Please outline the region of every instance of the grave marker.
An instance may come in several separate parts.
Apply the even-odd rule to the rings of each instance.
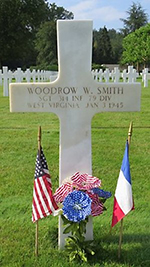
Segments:
[[[41,78],[40,76],[42,76],[40,74],[40,70],[38,68],[37,73],[37,78],[39,83]]]
[[[117,83],[118,81],[119,83],[120,75],[121,77],[120,71],[118,67],[116,67],[115,66],[114,71],[113,70],[111,76],[113,81]]]
[[[121,75],[122,78],[124,83],[126,83],[128,75],[126,71],[126,69],[124,69]]]
[[[58,58],[59,68],[58,78],[54,82],[48,83],[34,83],[10,84],[10,112],[52,112],[58,115],[60,122],[60,140],[59,163],[59,173],[60,185],[65,178],[70,176],[77,172],[92,174],[91,139],[91,120],[95,113],[102,112],[140,111],[140,101],[141,87],[140,83],[133,84],[127,83],[100,83],[93,80],[91,72],[92,44],[92,21],[61,20],[63,21],[57,21]],[[63,235],[62,222],[60,218],[59,223],[59,246],[62,247],[64,246],[65,235]],[[93,235],[92,220],[87,225],[87,239],[93,239]]]
[[[103,70],[101,68],[98,73],[98,81],[101,82],[102,82],[103,76]]]
[[[7,66],[3,66],[3,96],[8,96],[9,94],[9,87],[10,73],[8,70],[8,67]]]
[[[103,76],[105,80],[105,82],[109,82],[110,77],[110,73],[109,69],[106,69],[104,72]]]
[[[139,76],[135,69],[134,70],[133,66],[128,66],[128,70],[127,75],[129,84],[131,81],[131,83],[136,81],[136,78]]]
[[[0,85],[2,85],[2,76],[3,78],[2,70],[0,68]]]
[[[148,76],[149,78],[148,68],[144,68],[144,70],[142,72],[142,80],[144,83],[144,87],[148,87]]]
[[[22,72],[21,68],[17,68],[17,69],[14,73],[14,75],[16,82],[20,83],[21,81],[22,83],[23,77],[23,70]]]
[[[33,69],[31,75],[33,76],[31,76],[33,80],[33,82],[36,82],[37,74],[35,69]]]
[[[26,69],[25,73],[25,77],[28,84],[31,80],[32,75],[30,69]]]

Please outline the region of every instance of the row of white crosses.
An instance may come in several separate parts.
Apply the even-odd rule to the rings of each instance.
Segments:
[[[136,82],[136,80],[139,76],[139,75],[133,67],[134,66],[128,66],[128,70],[124,69],[122,73],[117,66],[116,68],[115,66],[114,70],[110,71],[109,69],[106,69],[104,72],[101,68],[98,72],[98,70],[93,70],[92,73],[93,76],[96,81],[102,82],[104,80],[105,82],[109,82],[111,80],[113,82],[119,82],[122,77],[123,81],[124,82],[128,82],[132,83]]]
[[[57,79],[58,75],[58,73],[56,72],[40,70],[35,71],[37,70],[33,69],[31,72],[29,68],[25,71],[22,71],[21,68],[17,68],[17,70],[13,72],[7,69],[9,68],[5,66],[0,71],[0,85],[2,85],[2,80],[3,82],[3,96],[7,96],[9,95],[8,91],[9,85],[10,82],[11,84],[12,79],[16,79],[14,80],[19,83],[24,81],[29,82],[32,80],[34,82],[41,82],[50,80],[51,82]],[[102,69],[98,70],[92,70],[92,75],[95,80],[101,82],[105,81],[106,82],[112,81],[113,82],[119,82],[122,77],[123,82],[125,82],[134,83],[139,76],[139,75],[136,70],[132,67],[134,66],[128,66],[128,70],[124,69],[122,73],[117,66],[111,71],[107,68],[104,72]],[[141,74],[142,78],[142,82],[144,83],[144,87],[148,87],[148,81],[150,78],[150,73],[148,73],[148,68],[145,68],[142,72]]]
[[[1,71],[0,69],[0,85],[4,84],[3,85],[3,96],[8,96],[9,94],[9,82],[10,84],[12,80],[15,79],[15,82],[19,83],[24,81],[29,82],[33,81],[34,82],[40,82],[49,81],[47,80],[53,81],[57,76],[57,72],[47,71],[41,70],[37,70],[37,72],[34,68],[31,72],[30,69],[26,69],[26,71],[22,71],[21,68],[17,68],[17,70],[13,72],[10,69],[9,71],[7,66],[3,66],[2,69]]]

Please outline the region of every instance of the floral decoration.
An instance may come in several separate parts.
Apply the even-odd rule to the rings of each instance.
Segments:
[[[92,190],[94,194],[96,194],[100,197],[107,199],[111,197],[111,192],[105,191],[99,188],[93,188]]]
[[[111,192],[105,191],[101,189],[101,180],[86,173],[82,174],[80,172],[76,172],[74,175],[66,179],[63,183],[56,191],[54,195],[54,198],[57,204],[62,207],[62,218],[64,225],[65,229],[64,230],[64,234],[71,234],[71,236],[68,236],[66,240],[66,247],[69,253],[70,262],[75,259],[79,259],[86,262],[88,254],[95,255],[93,250],[91,241],[86,241],[85,239],[86,229],[86,225],[88,221],[89,216],[97,216],[101,215],[106,208],[104,206],[104,202],[111,196]]]
[[[76,222],[80,222],[81,220],[85,220],[87,216],[89,216],[91,213],[91,203],[92,201],[90,197],[85,193],[81,191],[74,190],[73,192],[69,193],[63,202],[63,206],[62,211],[63,209],[63,215],[70,221]]]

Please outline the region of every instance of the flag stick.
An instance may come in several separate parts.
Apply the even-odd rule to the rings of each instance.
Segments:
[[[129,127],[128,136],[128,144],[130,148],[131,139],[133,126],[133,122],[131,122]]]
[[[121,251],[122,238],[123,232],[123,219],[121,219],[120,231],[119,242],[118,255],[119,260],[120,259]]]
[[[35,238],[35,255],[38,256],[38,221],[36,221],[36,225]],[[40,154],[41,146],[41,126],[39,126],[38,131],[38,148],[39,158],[40,156],[41,152]]]
[[[35,236],[35,256],[38,256],[38,221],[34,222],[36,223],[36,227]]]
[[[120,259],[121,253],[121,246],[122,242],[123,228],[123,219],[121,219],[120,231],[119,242],[118,254],[118,258]],[[130,124],[128,132],[128,152],[129,154],[129,149],[131,141],[132,132],[133,124],[131,121]]]

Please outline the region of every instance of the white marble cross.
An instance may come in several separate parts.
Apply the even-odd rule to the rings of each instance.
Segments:
[[[0,68],[0,85],[2,85],[2,76],[3,78],[2,70]]]
[[[110,77],[110,73],[109,69],[106,69],[103,74],[103,76],[105,80],[105,82],[109,82]]]
[[[91,128],[91,121],[94,114],[101,112],[109,112],[136,111],[140,111],[140,101],[141,87],[140,83],[133,84],[125,83],[100,83],[93,80],[91,70],[92,46],[92,21],[89,20],[85,21],[71,20],[73,21],[61,20],[57,22],[58,61],[59,63],[59,69],[58,78],[54,81],[50,83],[33,83],[11,84],[10,89],[10,112],[52,112],[58,115],[60,122],[60,140],[59,163],[59,177],[61,185],[65,178],[72,176],[76,172],[87,173],[92,174]],[[63,248],[65,237],[63,234],[62,223],[60,219],[59,224],[59,246]],[[92,221],[89,221],[87,229],[87,239],[93,239],[93,234]]]
[[[28,84],[31,80],[32,74],[30,70],[31,69],[26,69],[25,73],[25,77]]]
[[[136,78],[139,76],[135,69],[134,70],[133,66],[128,66],[128,71],[127,75],[128,79],[128,82],[132,82],[131,83],[136,81]]]
[[[148,87],[148,77],[150,76],[148,72],[148,68],[144,68],[144,70],[142,72],[142,80],[144,83],[144,87]]]
[[[113,71],[112,70],[112,75],[111,76],[114,82],[119,82],[120,76],[121,76],[120,71],[118,67],[115,67]]]
[[[11,81],[12,77],[12,72],[9,70],[8,72],[8,67],[7,66],[3,66],[3,72],[2,76],[3,80],[3,96],[8,96],[9,94],[9,82]]]
[[[124,69],[121,75],[122,78],[124,83],[126,83],[128,75],[126,69]]]
[[[33,69],[31,74],[32,74],[33,83],[34,82],[36,82],[37,74],[35,69]]]
[[[17,69],[14,73],[14,75],[16,82],[20,83],[21,81],[22,83],[23,77],[23,70],[22,72],[21,68],[17,68]]]

